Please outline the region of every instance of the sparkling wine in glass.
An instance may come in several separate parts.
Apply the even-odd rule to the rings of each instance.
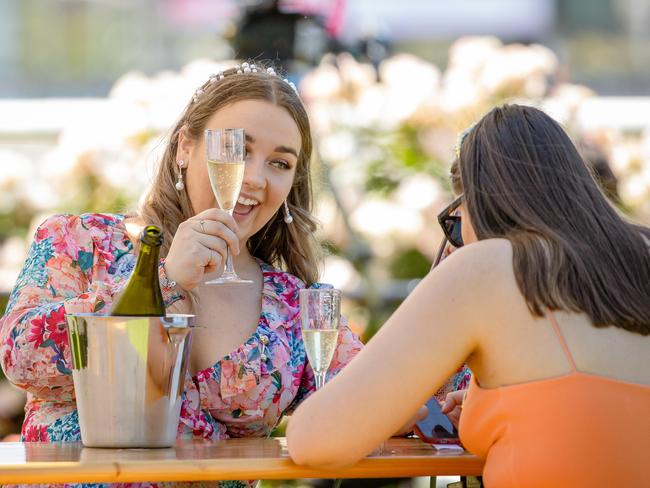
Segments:
[[[318,390],[325,384],[327,372],[335,351],[339,332],[340,314],[340,302],[341,294],[339,290],[331,289],[302,289],[299,296],[302,331],[302,335],[308,359],[314,372],[316,386]]]
[[[244,129],[238,128],[229,128],[217,130],[205,130],[207,165],[208,173],[212,189],[220,208],[232,215],[239,195],[244,176],[245,136]],[[235,272],[229,247],[224,271],[220,277],[207,281],[206,284],[251,283],[253,281],[240,278]]]

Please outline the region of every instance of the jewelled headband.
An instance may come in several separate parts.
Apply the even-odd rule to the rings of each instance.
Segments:
[[[206,91],[203,89],[215,82],[223,80],[226,76],[230,76],[242,74],[257,73],[264,68],[259,68],[254,64],[245,62],[240,65],[236,65],[234,68],[224,71],[217,72],[210,75],[207,82],[196,90],[193,96],[193,101],[195,104]],[[295,84],[286,78],[280,78],[273,68],[269,67],[264,71],[269,75],[278,77],[280,79],[288,85],[298,94],[297,88]]]

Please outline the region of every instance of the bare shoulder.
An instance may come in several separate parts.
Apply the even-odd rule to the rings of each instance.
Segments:
[[[508,307],[522,299],[515,279],[512,260],[513,252],[511,243],[505,239],[487,239],[470,244],[454,252],[429,274],[425,280],[425,286],[435,289],[437,293],[442,293],[449,298],[454,297],[455,302],[471,306],[458,307],[464,313],[472,311],[484,313],[488,310],[498,310],[503,306]]]
[[[478,259],[482,261],[487,257],[504,259],[508,261],[512,259],[512,245],[509,240],[502,238],[492,238],[479,241],[463,247],[453,254],[459,256],[466,256],[465,259]]]
[[[479,241],[463,247],[451,254],[439,267],[441,271],[445,270],[449,274],[455,275],[465,280],[472,275],[472,281],[476,280],[481,281],[486,279],[493,283],[494,277],[512,275],[513,271],[512,264],[513,249],[509,240],[500,238],[495,238]]]

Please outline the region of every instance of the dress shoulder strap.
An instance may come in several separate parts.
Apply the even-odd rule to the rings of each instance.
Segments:
[[[571,354],[567,344],[559,327],[552,311],[548,310],[548,317],[551,323],[562,348],[573,372],[576,372],[577,370],[574,360]]]

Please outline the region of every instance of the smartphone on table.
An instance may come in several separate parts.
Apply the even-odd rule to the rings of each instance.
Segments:
[[[453,425],[450,419],[441,411],[441,407],[435,397],[431,397],[425,405],[428,409],[428,416],[415,424],[414,431],[422,440],[430,444],[453,444],[460,445],[460,442],[457,429]]]

